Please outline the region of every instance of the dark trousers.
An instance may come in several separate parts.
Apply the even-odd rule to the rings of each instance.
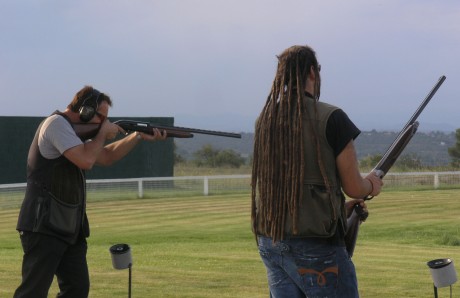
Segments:
[[[89,276],[86,258],[87,248],[86,238],[80,237],[76,244],[71,245],[54,237],[38,233],[28,232],[21,232],[21,241],[24,253],[22,267],[22,280],[21,284],[17,289],[14,295],[15,298],[46,298],[55,274],[61,291],[56,297],[81,298],[88,297],[89,289]]]

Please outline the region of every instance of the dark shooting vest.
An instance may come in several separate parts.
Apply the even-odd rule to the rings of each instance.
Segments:
[[[327,140],[326,129],[328,120],[331,114],[339,108],[322,102],[317,102],[312,98],[305,96],[303,100],[304,104],[303,121],[303,134],[304,156],[305,161],[303,190],[302,199],[298,207],[298,215],[297,230],[293,229],[292,215],[286,210],[285,231],[285,238],[316,237],[328,238],[339,235],[344,235],[346,227],[346,217],[344,205],[345,198],[342,192],[336,164],[335,155],[333,149],[329,144]],[[270,237],[269,231],[264,231],[257,214],[256,216],[257,223],[256,228],[258,234]],[[330,191],[327,188],[319,166],[319,157],[324,167],[325,175],[329,183]],[[321,156],[318,156],[317,145],[312,135],[312,129],[316,130],[316,135],[318,139]],[[260,199],[256,197],[256,206],[260,205]],[[340,227],[340,232],[336,229]]]
[[[340,234],[344,235],[346,227],[346,215],[344,206],[345,198],[342,192],[341,185],[336,164],[336,160],[333,148],[329,144],[326,131],[328,120],[332,113],[339,108],[323,102],[317,102],[313,98],[305,96],[303,101],[305,109],[303,115],[303,140],[305,165],[304,172],[303,196],[298,211],[298,230],[296,234],[292,229],[292,217],[288,214],[286,222],[286,234],[299,237],[309,236],[318,237],[331,237],[335,235],[339,226],[341,230]],[[328,190],[320,169],[319,162],[323,164],[324,174],[328,181],[330,189]],[[312,135],[312,129],[316,130],[320,151],[319,156],[316,142]]]
[[[62,155],[55,159],[48,159],[42,156],[39,150],[38,143],[39,131],[43,124],[43,121],[38,128],[29,150],[27,165],[27,186],[24,200],[21,207],[16,229],[19,231],[27,231],[41,233],[56,237],[70,244],[75,243],[81,231],[84,237],[89,237],[89,226],[85,210],[86,204],[86,188],[85,175],[84,171],[79,168]],[[71,122],[65,115],[61,114],[69,123]]]

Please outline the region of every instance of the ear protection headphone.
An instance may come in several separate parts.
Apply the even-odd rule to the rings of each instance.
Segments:
[[[81,121],[84,122],[89,122],[95,115],[97,111],[99,102],[99,99],[102,93],[95,89],[94,88],[87,98],[84,99],[82,104],[79,110],[79,116]],[[95,100],[90,100],[93,99]]]

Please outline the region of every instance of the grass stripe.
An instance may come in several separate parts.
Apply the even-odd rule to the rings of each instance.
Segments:
[[[248,194],[230,195],[133,199],[113,201],[89,201],[88,210],[92,231],[89,241],[88,261],[92,283],[90,297],[127,297],[128,270],[113,270],[108,247],[117,243],[127,243],[132,247],[133,262],[133,297],[267,297],[265,269],[259,257],[250,228],[250,200]],[[450,257],[455,261],[460,260],[460,233],[459,229],[460,217],[459,190],[425,191],[395,191],[385,193],[369,202],[370,216],[361,227],[354,258],[362,297],[433,297],[433,285],[426,262],[432,259]],[[15,228],[18,209],[0,210],[0,297],[10,297],[20,280],[20,268],[22,252]],[[449,296],[448,288],[441,288],[439,292],[440,297]],[[58,286],[54,282],[49,297],[56,295]],[[455,284],[453,292],[458,294],[459,290]]]

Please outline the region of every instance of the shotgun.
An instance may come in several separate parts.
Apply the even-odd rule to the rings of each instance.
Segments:
[[[398,135],[395,140],[387,150],[381,159],[371,172],[373,172],[382,179],[394,164],[400,155],[417,131],[419,124],[416,120],[426,106],[442,84],[446,78],[445,76],[441,76],[438,81]],[[368,212],[364,210],[359,204],[356,204],[351,215],[347,218],[347,231],[345,237],[345,243],[349,256],[352,257],[356,243],[360,224],[368,218]],[[369,200],[373,198],[368,196],[363,200]]]
[[[186,138],[192,138],[194,133],[236,138],[241,138],[241,134],[211,130],[207,130],[183,127],[159,125],[147,122],[128,120],[120,120],[113,122],[113,123],[118,125],[127,132],[132,132],[137,131],[153,135],[153,129],[156,128],[167,131],[167,137]],[[100,123],[73,123],[73,127],[78,136],[83,140],[92,139],[98,132],[100,127]]]

